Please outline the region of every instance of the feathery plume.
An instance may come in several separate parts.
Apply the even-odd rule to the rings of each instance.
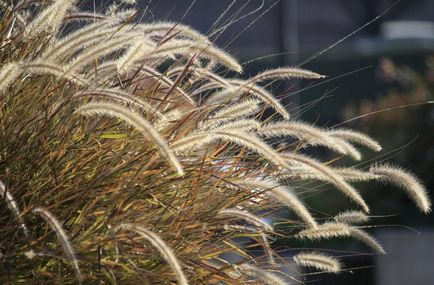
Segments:
[[[225,209],[221,210],[218,212],[218,216],[224,216],[240,218],[245,220],[248,222],[252,223],[252,224],[265,230],[271,232],[273,232],[273,227],[267,223],[263,221],[260,217],[249,212],[233,208],[229,209]]]
[[[258,98],[262,100],[273,108],[280,114],[281,114],[284,119],[288,120],[290,116],[289,115],[285,107],[276,99],[275,99],[273,95],[265,89],[259,86],[241,80],[233,79],[235,80],[230,80],[230,83],[235,86],[240,88],[243,92],[245,92],[249,93]]]
[[[212,82],[208,84],[206,84],[192,92],[192,95],[197,95],[208,90],[217,88],[224,87],[223,89],[212,93],[206,100],[205,103],[207,105],[217,105],[225,103],[231,100],[239,97],[242,93],[242,91],[238,88],[231,86],[227,87],[223,86],[222,87],[220,83]]]
[[[175,83],[167,77],[150,67],[144,66],[142,66],[141,71],[142,71],[151,75],[155,78],[166,84],[167,84],[167,86],[171,87],[175,86]],[[196,106],[196,102],[183,90],[177,86],[173,89],[175,90],[182,95],[192,106]]]
[[[343,139],[347,141],[356,143],[362,145],[363,145],[377,152],[381,151],[382,149],[381,145],[376,141],[367,135],[364,134],[359,132],[347,129],[332,129],[334,130],[329,130],[328,132],[331,136],[335,136]]]
[[[82,277],[81,273],[75,253],[67,235],[59,222],[48,210],[37,207],[32,212],[41,216],[50,226],[55,232],[58,238],[59,239],[64,250],[71,262],[76,275],[79,282],[81,284]]]
[[[315,79],[324,78],[325,76],[319,74],[311,71],[299,68],[293,67],[283,67],[279,68],[276,68],[264,71],[258,74],[249,80],[249,82],[254,82],[256,83],[271,79],[285,79],[294,78]]]
[[[260,128],[261,124],[260,122],[252,119],[244,119],[231,122],[227,122],[227,120],[224,120],[221,119],[214,121],[214,124],[209,124],[208,126],[204,126],[204,125],[199,126],[200,131],[202,129],[210,131],[217,130],[224,130],[243,131],[247,132],[252,130],[256,130]]]
[[[70,33],[62,38],[61,38],[56,41],[50,46],[47,49],[42,55],[43,60],[61,62],[72,55],[82,48],[94,44],[99,41],[104,37],[109,35],[113,35],[117,31],[117,27],[113,27],[113,23],[110,21],[98,21],[93,24],[86,25],[82,28]]]
[[[137,4],[137,0],[121,0],[121,4],[122,3],[126,5],[133,5]]]
[[[26,225],[25,225],[24,221],[21,217],[21,214],[17,204],[10,192],[6,189],[6,187],[2,181],[0,181],[0,193],[1,199],[4,199],[9,209],[14,215],[25,235],[27,238],[29,235],[28,230]]]
[[[378,180],[381,176],[373,174],[369,172],[360,171],[360,170],[353,168],[334,168],[333,171],[338,175],[342,177],[345,181],[352,182],[361,182],[373,180]]]
[[[1,92],[5,91],[16,78],[20,75],[21,71],[21,66],[19,63],[14,62],[3,65],[0,70],[0,92]]]
[[[175,272],[178,282],[178,284],[183,285],[188,285],[188,282],[183,272],[180,264],[175,255],[171,249],[158,235],[147,229],[143,227],[127,223],[126,224],[122,224],[114,228],[113,230],[115,233],[120,230],[126,230],[134,232],[138,234],[142,237],[146,239],[150,243],[159,251],[165,260],[173,270]]]
[[[126,21],[132,18],[136,15],[137,15],[137,9],[133,8],[126,8],[118,10],[117,10],[110,14],[114,17],[113,18],[119,21]],[[111,7],[107,8],[110,9],[110,8]]]
[[[347,151],[331,136],[321,129],[305,123],[296,121],[282,121],[278,122],[275,122],[264,125],[257,133],[261,136],[269,138],[278,137],[294,137],[300,140],[306,141],[310,145],[314,146],[318,145],[326,147],[332,150],[342,154],[347,154]]]
[[[304,164],[310,167],[318,172],[318,174],[322,174],[324,179],[325,179],[330,183],[334,185],[338,189],[348,197],[362,207],[363,210],[368,213],[369,212],[369,208],[364,200],[354,187],[345,182],[343,178],[338,175],[329,167],[321,163],[314,159],[300,154],[290,153],[285,153],[281,155],[288,160],[288,162],[299,164],[299,163]]]
[[[394,167],[390,165],[375,165],[370,168],[370,172],[376,175],[380,175],[381,176],[380,180],[394,185],[401,188],[406,191],[408,195],[417,205],[420,210],[426,214],[431,211],[431,202],[429,198],[426,190],[418,178],[411,173],[404,170],[402,168]]]
[[[169,52],[175,54],[186,55],[192,52],[197,52],[200,57],[208,59],[213,60],[226,67],[238,73],[241,73],[243,69],[241,65],[237,61],[237,60],[222,50],[215,47],[210,43],[193,42],[188,40],[178,39],[173,39],[161,45],[155,52],[157,54]]]
[[[106,19],[106,15],[99,13],[95,12],[91,12],[77,11],[71,10],[71,12],[67,15],[65,17],[65,22],[80,21],[91,21],[102,20]]]
[[[219,118],[231,120],[229,119],[236,119],[256,114],[260,109],[260,101],[255,99],[250,98],[252,99],[247,99],[235,104],[231,104],[225,107],[224,107],[210,116],[210,119]]]
[[[133,43],[131,46],[122,57],[118,59],[117,64],[117,66],[118,72],[122,73],[126,73],[130,71],[134,68],[137,61],[142,60],[145,55],[150,53],[153,49],[151,46],[151,44],[147,42],[142,40],[142,41],[137,43]]]
[[[385,253],[383,249],[379,243],[375,239],[365,232],[357,228],[341,222],[327,222],[320,225],[316,228],[312,229],[307,229],[299,232],[297,235],[298,238],[306,238],[312,240],[323,239],[327,239],[335,237],[352,237],[360,241],[375,250],[376,252],[384,254]]]
[[[312,267],[319,270],[327,272],[338,273],[341,269],[341,265],[339,261],[335,258],[321,253],[313,252],[303,252],[294,256],[293,259],[296,263],[296,264],[307,267]]]
[[[58,78],[62,78],[75,83],[82,86],[86,86],[91,85],[86,80],[79,75],[73,73],[65,70],[61,67],[52,63],[48,62],[35,61],[28,63],[25,67],[25,71],[29,73],[40,74],[49,74],[54,76]]]
[[[245,147],[259,154],[272,163],[284,168],[288,168],[289,166],[285,160],[281,158],[280,154],[264,142],[254,135],[243,131],[237,131],[218,128],[210,131],[206,133],[194,134],[188,137],[176,141],[170,146],[177,152],[181,152],[184,150],[194,146],[196,148],[209,144],[220,139],[226,142],[234,143],[242,147]]]
[[[354,159],[354,160],[359,161],[362,159],[362,156],[360,152],[351,144],[345,140],[338,137],[334,137],[334,142],[340,146],[345,152],[348,155]]]
[[[222,77],[207,69],[203,68],[195,68],[194,71],[195,76],[196,74],[196,78],[193,78],[192,84],[199,80],[205,80],[210,82],[214,82],[220,84],[220,86],[229,86],[230,84],[226,79]]]
[[[362,212],[359,211],[349,210],[340,213],[334,217],[334,220],[339,223],[352,224],[358,224],[367,222],[370,218]]]
[[[109,88],[101,88],[96,90],[80,92],[75,93],[72,97],[74,98],[91,97],[97,97],[106,98],[126,103],[126,104],[136,106],[156,116],[161,120],[166,119],[164,115],[153,107],[152,105],[139,98],[132,95],[121,90]]]
[[[138,130],[142,132],[145,137],[149,136],[151,140],[158,146],[162,153],[181,176],[184,174],[183,168],[174,154],[165,141],[149,122],[138,114],[125,107],[122,107],[114,104],[108,103],[89,103],[80,107],[76,112],[85,115],[105,115],[123,120]]]
[[[93,81],[97,82],[101,85],[107,85],[107,83],[112,82],[113,79],[118,78],[120,74],[118,73],[116,60],[111,61],[107,60],[109,61],[102,62],[94,68],[85,71],[86,78],[88,78]]]
[[[335,237],[347,237],[351,235],[351,228],[347,225],[343,223],[329,222],[325,222],[327,223],[322,224],[315,228],[311,228],[300,231],[297,235],[298,238],[306,238],[311,240],[322,239],[327,239]]]
[[[81,69],[93,61],[123,48],[134,43],[140,38],[140,34],[136,33],[121,33],[115,35],[109,39],[105,41],[101,41],[97,44],[87,48],[83,50],[83,52],[78,55],[73,59],[67,63],[65,70],[72,72],[82,71]]]
[[[200,56],[204,56],[211,60],[213,60],[222,65],[233,71],[238,73],[242,73],[243,72],[243,68],[234,57],[219,48],[217,48],[209,44],[204,45],[203,44],[199,45],[197,45],[193,46],[194,50],[198,50]]]
[[[153,23],[149,23],[138,25],[138,29],[145,33],[165,33],[171,36],[170,33],[178,35],[183,37],[187,37],[192,39],[198,42],[209,43],[208,38],[197,31],[191,27],[177,22],[157,22]]]
[[[251,265],[245,264],[244,264],[239,267],[244,271],[245,271],[250,275],[257,278],[263,282],[265,282],[262,284],[277,285],[284,285],[288,284],[287,282],[280,277],[273,273],[269,271],[262,269],[256,267]]]
[[[272,181],[262,181],[247,179],[237,180],[234,182],[244,187],[253,188],[260,188],[263,190],[269,190],[267,193],[277,201],[287,206],[291,210],[309,226],[309,228],[317,228],[317,223],[308,210],[296,195],[287,187],[278,184]]]
[[[374,238],[364,231],[360,229],[354,227],[350,227],[350,236],[360,241],[371,248],[376,252],[381,254],[385,254],[385,252],[381,245]]]
[[[209,134],[205,133],[200,133],[196,134],[193,134],[186,137],[181,138],[171,143],[170,147],[177,153],[182,153],[185,151],[193,151],[213,142],[216,138]]]
[[[271,192],[274,197],[281,202],[286,205],[310,227],[308,228],[317,228],[317,223],[313,218],[310,213],[304,205],[292,191],[286,187],[282,186],[271,189]]]
[[[241,131],[225,130],[214,130],[209,133],[217,139],[220,138],[225,141],[234,143],[240,146],[245,147],[261,155],[266,159],[274,164],[284,168],[288,168],[288,163],[283,159],[282,159],[281,155],[268,145],[259,138],[252,134],[245,132]]]
[[[262,231],[264,230],[269,232],[273,232],[273,227],[264,221],[259,217],[249,212],[233,208],[229,209],[224,209],[219,211],[217,215],[220,216],[234,217],[237,218],[242,219],[252,224],[257,227],[263,229],[259,231],[259,233],[263,242],[269,262],[274,265],[275,262],[272,250],[270,248],[268,239],[267,235]]]
[[[164,118],[158,120],[154,125],[155,129],[160,130],[158,131],[163,130],[169,127],[175,122],[181,119],[185,114],[184,112],[177,109],[175,109],[168,112],[164,113]]]
[[[24,37],[27,38],[34,36],[42,32],[55,33],[59,28],[62,23],[63,19],[70,8],[74,6],[76,0],[56,0],[49,6],[42,11],[37,16],[32,22],[27,25],[24,33]]]

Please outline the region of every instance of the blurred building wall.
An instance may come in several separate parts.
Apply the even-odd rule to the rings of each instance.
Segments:
[[[404,231],[396,230],[380,230],[377,235],[378,239],[383,245],[387,253],[386,255],[380,255],[376,257],[376,279],[378,285],[425,285],[434,284],[434,230],[423,230],[419,233],[408,230]]]

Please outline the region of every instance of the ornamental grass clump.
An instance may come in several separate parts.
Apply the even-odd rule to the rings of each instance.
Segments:
[[[22,1],[15,7],[1,1],[0,40],[0,195],[0,236],[1,282],[32,284],[42,283],[161,284],[239,284],[247,281],[262,284],[285,284],[300,278],[280,273],[279,252],[275,252],[269,242],[281,234],[263,218],[280,206],[294,213],[293,231],[287,237],[312,240],[345,236],[352,237],[382,253],[382,247],[358,225],[368,220],[369,207],[351,182],[379,180],[403,188],[423,212],[429,213],[431,204],[423,186],[413,175],[400,168],[389,165],[374,165],[367,171],[324,162],[305,153],[305,147],[323,146],[335,152],[337,159],[346,155],[356,160],[363,158],[355,144],[380,152],[381,147],[374,139],[355,131],[344,129],[322,129],[294,119],[263,81],[295,78],[309,80],[324,77],[314,72],[294,67],[283,67],[263,72],[249,79],[230,78],[217,71],[226,69],[240,74],[243,68],[235,59],[192,28],[178,23],[135,23],[135,9],[110,9],[102,14],[81,12],[73,1],[55,0],[42,3],[36,9],[33,1]],[[306,205],[295,184],[307,180],[318,180],[334,186],[354,207],[326,221]],[[338,272],[345,266],[340,261],[319,251],[303,251],[293,259],[298,264],[330,272]],[[264,248],[263,256],[255,255],[236,240],[241,235]],[[236,255],[236,262],[223,257],[229,253]],[[276,139],[294,142],[276,145]],[[266,109],[276,111],[271,116],[263,114]]]

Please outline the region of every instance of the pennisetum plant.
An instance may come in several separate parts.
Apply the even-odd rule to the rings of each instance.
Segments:
[[[247,282],[266,284],[286,284],[300,278],[280,273],[279,253],[272,250],[269,241],[280,233],[263,219],[278,206],[287,207],[296,216],[289,238],[313,240],[343,236],[353,237],[379,253],[384,252],[380,244],[359,226],[368,221],[369,207],[351,182],[383,181],[402,188],[424,213],[430,213],[430,201],[422,184],[411,173],[390,165],[374,165],[367,171],[324,162],[305,153],[304,147],[325,147],[336,153],[336,157],[347,156],[357,160],[362,158],[358,146],[381,152],[381,146],[369,136],[347,129],[322,129],[294,119],[263,83],[294,78],[317,79],[324,76],[307,70],[285,67],[265,71],[247,80],[232,78],[216,73],[224,68],[239,74],[243,69],[237,60],[211,43],[207,38],[191,28],[178,23],[134,23],[135,10],[112,7],[102,14],[81,13],[72,0],[36,1],[22,0],[15,7],[1,0],[0,41],[0,196],[0,237],[1,283],[48,283],[153,284],[237,284]],[[325,221],[311,212],[294,185],[303,180],[317,180],[330,184],[353,202],[355,209],[345,211]],[[345,266],[340,261],[317,250],[301,252],[292,259],[296,264],[335,273]],[[252,255],[249,249],[236,241],[237,236],[247,237],[265,248],[263,256]],[[274,146],[276,138],[291,140],[292,144]],[[266,108],[276,111],[271,117],[263,115]],[[228,253],[237,255],[236,261],[222,257]]]

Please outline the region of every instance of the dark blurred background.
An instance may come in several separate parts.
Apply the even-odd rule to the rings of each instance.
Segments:
[[[181,21],[208,35],[219,45],[245,63],[245,77],[267,68],[288,65],[298,65],[329,76],[325,80],[314,82],[303,81],[282,83],[274,87],[293,114],[301,119],[329,127],[364,114],[371,114],[344,124],[343,126],[356,128],[368,133],[379,140],[386,150],[381,153],[373,155],[366,152],[365,157],[368,162],[356,165],[362,169],[374,161],[396,163],[412,171],[423,179],[432,196],[434,181],[434,104],[425,103],[434,100],[434,0],[402,0],[398,2],[390,0],[267,0],[142,0],[139,4],[142,9],[144,21],[159,20]],[[380,185],[358,185],[372,209],[373,217],[369,231],[382,242],[388,255],[378,256],[355,241],[347,240],[332,241],[318,246],[334,249],[328,253],[343,257],[347,270],[336,276],[325,274],[305,275],[306,284],[322,284],[425,285],[434,284],[434,217],[421,215],[403,192]],[[349,206],[344,198],[335,195],[335,191],[323,191],[306,198],[318,212],[318,216],[333,215]],[[291,247],[282,254],[290,256],[295,253],[291,248],[313,246],[279,239],[275,244],[276,248],[285,245]],[[97,10],[107,6],[111,1],[88,1],[87,8]]]

